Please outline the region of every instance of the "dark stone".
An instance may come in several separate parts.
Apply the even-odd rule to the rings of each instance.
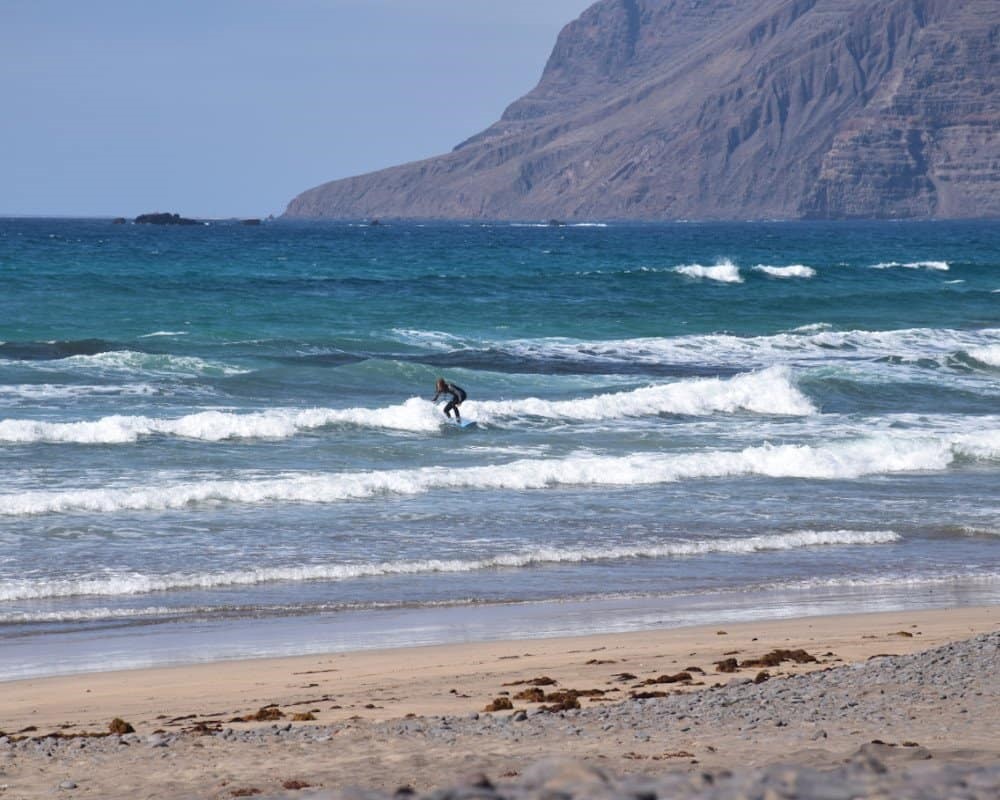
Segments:
[[[181,217],[175,213],[155,212],[140,215],[134,219],[136,224],[169,225],[196,225],[201,224],[197,220]]]

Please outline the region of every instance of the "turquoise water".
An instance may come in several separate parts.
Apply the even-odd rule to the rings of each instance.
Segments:
[[[690,224],[593,226],[291,223],[162,228],[86,220],[0,219],[0,678],[86,668],[508,635],[536,635],[807,613],[998,602],[1000,587],[1000,226],[992,223]],[[468,429],[451,427],[430,401],[439,374],[466,388]]]

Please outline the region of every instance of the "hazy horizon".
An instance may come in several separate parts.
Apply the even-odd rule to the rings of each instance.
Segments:
[[[535,86],[560,29],[591,4],[593,0],[551,0],[541,6],[522,0],[497,5],[485,0],[314,0],[217,0],[200,4],[183,0],[168,7],[103,0],[84,5],[58,0],[16,1],[7,7],[0,35],[0,72],[11,122],[0,133],[0,215],[24,217],[130,217],[157,210],[204,218],[261,217],[280,214],[295,194],[321,183],[443,153],[496,120],[508,104]]]

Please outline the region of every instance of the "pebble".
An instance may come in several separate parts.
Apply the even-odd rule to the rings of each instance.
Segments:
[[[925,747],[901,745],[915,708],[939,708],[941,731],[974,715],[959,717],[973,697],[976,709],[1000,709],[1000,632],[996,632],[914,655],[885,657],[858,664],[787,677],[775,677],[764,683],[738,681],[697,692],[554,713],[516,711],[317,726],[274,725],[238,732],[230,727],[212,734],[227,747],[251,746],[286,738],[303,742],[327,742],[339,735],[360,735],[383,741],[404,738],[471,742],[543,740],[566,743],[571,736],[600,738],[615,730],[639,742],[670,742],[676,735],[696,729],[707,745],[714,730],[750,738],[781,736],[816,742],[849,725],[896,732],[897,746],[873,743],[862,746],[848,762],[823,771],[795,764],[681,772],[664,763],[662,774],[641,774],[654,764],[641,761],[633,775],[617,775],[584,762],[546,761],[526,766],[520,776],[492,787],[468,781],[424,795],[407,794],[414,800],[738,800],[793,797],[808,800],[889,797],[910,800],[996,800],[1000,795],[1000,762],[987,765],[931,758]],[[326,788],[273,795],[280,800],[392,800],[394,795],[381,790]],[[0,737],[0,755],[17,753],[19,757],[56,758],[73,748],[72,740],[14,741]],[[121,738],[121,744],[144,741],[147,746],[164,748],[187,741],[183,735],[153,734],[142,739],[132,734]],[[86,751],[91,758],[113,753],[120,745],[108,738],[88,740]],[[964,696],[969,701],[947,705]]]

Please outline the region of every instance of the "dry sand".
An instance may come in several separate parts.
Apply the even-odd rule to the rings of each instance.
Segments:
[[[800,761],[831,762],[874,738],[905,737],[940,755],[986,760],[1000,758],[997,707],[956,708],[953,698],[907,710],[905,732],[883,721],[844,717],[839,723],[826,720],[819,745],[812,730],[742,731],[679,726],[667,742],[630,737],[617,731],[582,731],[569,710],[565,727],[547,726],[544,736],[511,736],[502,725],[486,726],[474,735],[452,735],[441,716],[469,719],[497,698],[512,698],[514,709],[534,713],[540,704],[513,698],[536,678],[552,678],[552,689],[600,690],[606,694],[578,699],[584,709],[636,703],[631,697],[635,691],[696,692],[717,683],[755,677],[762,668],[750,667],[727,674],[717,672],[716,661],[757,659],[775,649],[803,649],[818,662],[767,667],[772,678],[850,663],[864,663],[876,655],[913,653],[1000,629],[1000,607],[985,607],[820,617],[573,638],[490,642],[112,672],[0,683],[0,729],[11,738],[0,746],[0,799],[63,796],[118,797],[232,797],[244,789],[275,794],[289,781],[326,788],[349,784],[390,789],[407,785],[423,791],[475,770],[497,778],[517,774],[527,762],[550,755],[593,760],[620,773],[705,765],[763,765],[787,758],[794,748]],[[56,739],[47,734],[105,733],[114,717],[130,723],[137,733],[125,737]],[[692,685],[642,683],[691,668]],[[278,721],[233,721],[256,714],[267,706],[284,714]],[[408,715],[433,719],[433,736],[419,729],[423,722]],[[961,725],[943,723],[945,716],[962,712]],[[512,710],[496,711],[497,722],[509,722]],[[294,721],[296,713],[315,719]]]

